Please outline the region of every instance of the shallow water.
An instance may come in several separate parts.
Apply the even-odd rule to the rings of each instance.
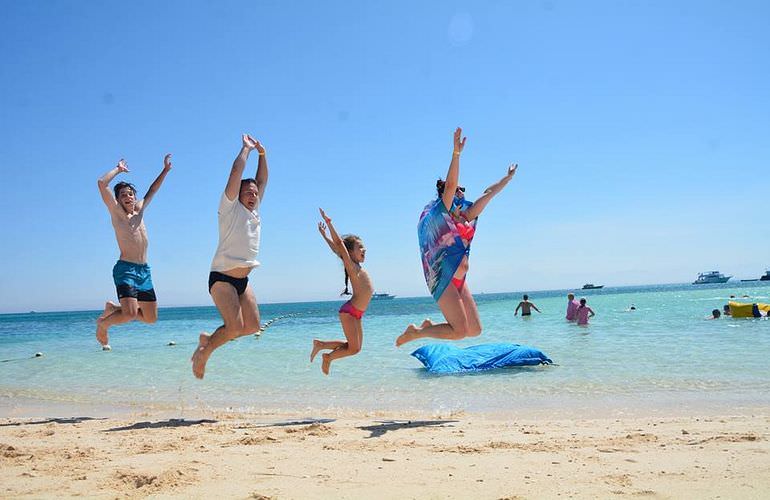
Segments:
[[[711,322],[703,319],[734,295],[746,302],[770,302],[770,284],[678,285],[613,288],[583,292],[597,315],[586,328],[565,322],[566,291],[530,293],[530,298],[543,312],[526,319],[512,316],[521,294],[492,294],[476,296],[485,330],[480,337],[457,343],[461,346],[484,342],[512,342],[538,347],[554,360],[556,365],[461,375],[430,375],[409,353],[428,341],[416,341],[397,350],[392,343],[408,323],[442,318],[431,298],[412,298],[373,302],[364,319],[364,348],[359,355],[334,362],[329,378],[320,373],[320,358],[312,365],[308,360],[312,338],[342,339],[336,311],[340,303],[324,302],[262,305],[262,322],[278,317],[260,338],[244,337],[214,352],[202,382],[192,378],[189,359],[200,331],[213,329],[221,322],[214,307],[162,308],[156,325],[133,323],[111,329],[112,352],[102,352],[94,337],[94,320],[99,311],[0,315],[0,407],[8,408],[20,399],[96,406],[115,405],[172,410],[196,408],[276,412],[306,412],[335,410],[508,411],[530,407],[554,408],[563,416],[582,407],[611,407],[614,412],[655,405],[714,405],[726,408],[770,404],[770,370],[766,367],[770,348],[770,320],[725,318]],[[45,356],[31,358],[38,351]]]

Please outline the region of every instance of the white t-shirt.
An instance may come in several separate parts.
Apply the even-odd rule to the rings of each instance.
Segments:
[[[219,243],[212,262],[211,271],[221,272],[241,267],[255,267],[261,265],[256,259],[259,250],[261,221],[258,210],[259,201],[253,211],[249,211],[237,198],[231,202],[223,192],[218,209],[219,237]]]

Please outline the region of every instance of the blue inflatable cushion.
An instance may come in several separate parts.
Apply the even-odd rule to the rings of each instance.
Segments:
[[[517,366],[529,366],[545,364],[551,364],[552,360],[539,350],[532,347],[515,344],[505,343],[476,345],[465,348],[459,348],[454,345],[446,343],[436,343],[422,346],[410,354],[421,361],[428,371],[434,373],[454,373],[483,371],[498,368]]]

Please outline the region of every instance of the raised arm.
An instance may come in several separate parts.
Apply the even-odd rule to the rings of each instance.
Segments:
[[[256,146],[255,142],[246,134],[242,134],[242,147],[233,163],[226,187],[225,193],[230,202],[235,200],[239,197],[242,176],[250,153]]]
[[[459,182],[459,160],[467,138],[462,137],[462,129],[459,127],[455,130],[453,139],[454,145],[452,157],[445,181],[444,191],[442,196],[442,200],[448,212],[452,209],[454,195]]]
[[[324,240],[332,251],[334,253],[341,258],[341,257],[333,241],[327,236],[326,231],[327,227],[324,222],[318,222],[318,228],[320,233]]]
[[[265,191],[268,179],[268,166],[266,156],[266,151],[263,145],[258,141],[249,136],[247,137],[254,143],[259,155],[258,164],[255,180],[256,180],[258,189],[258,194],[261,204]]]
[[[142,210],[146,208],[159,189],[168,173],[172,169],[171,158],[171,153],[164,156],[164,165],[162,171],[150,186],[144,197],[138,204],[138,210]]]
[[[333,225],[331,219],[327,216],[323,210],[319,208],[322,217],[327,226],[328,226],[334,248],[343,261],[344,266],[350,277],[356,276],[357,272],[355,265],[350,256],[348,251]]]
[[[487,188],[481,196],[465,212],[465,217],[470,221],[476,219],[483,211],[492,198],[498,194],[505,187],[515,174],[518,166],[517,164],[511,164],[508,168],[507,174],[501,179]]]
[[[129,172],[127,165],[124,159],[121,159],[118,163],[116,167],[105,173],[102,177],[98,179],[98,186],[102,199],[109,209],[113,209],[118,207],[118,203],[109,187],[110,182],[120,173]]]

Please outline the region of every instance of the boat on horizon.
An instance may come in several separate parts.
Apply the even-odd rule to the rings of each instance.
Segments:
[[[705,284],[726,283],[733,276],[726,276],[718,271],[709,271],[707,272],[699,273],[697,279],[691,284]]]
[[[766,270],[765,274],[758,279],[761,281],[770,281],[770,269],[769,269],[767,270]]]
[[[374,293],[372,296],[372,300],[390,300],[395,298],[395,295],[387,294],[389,293]]]
[[[605,286],[603,285],[595,285],[591,283],[586,283],[588,284],[584,284],[582,288],[584,290],[597,289],[601,289]]]

